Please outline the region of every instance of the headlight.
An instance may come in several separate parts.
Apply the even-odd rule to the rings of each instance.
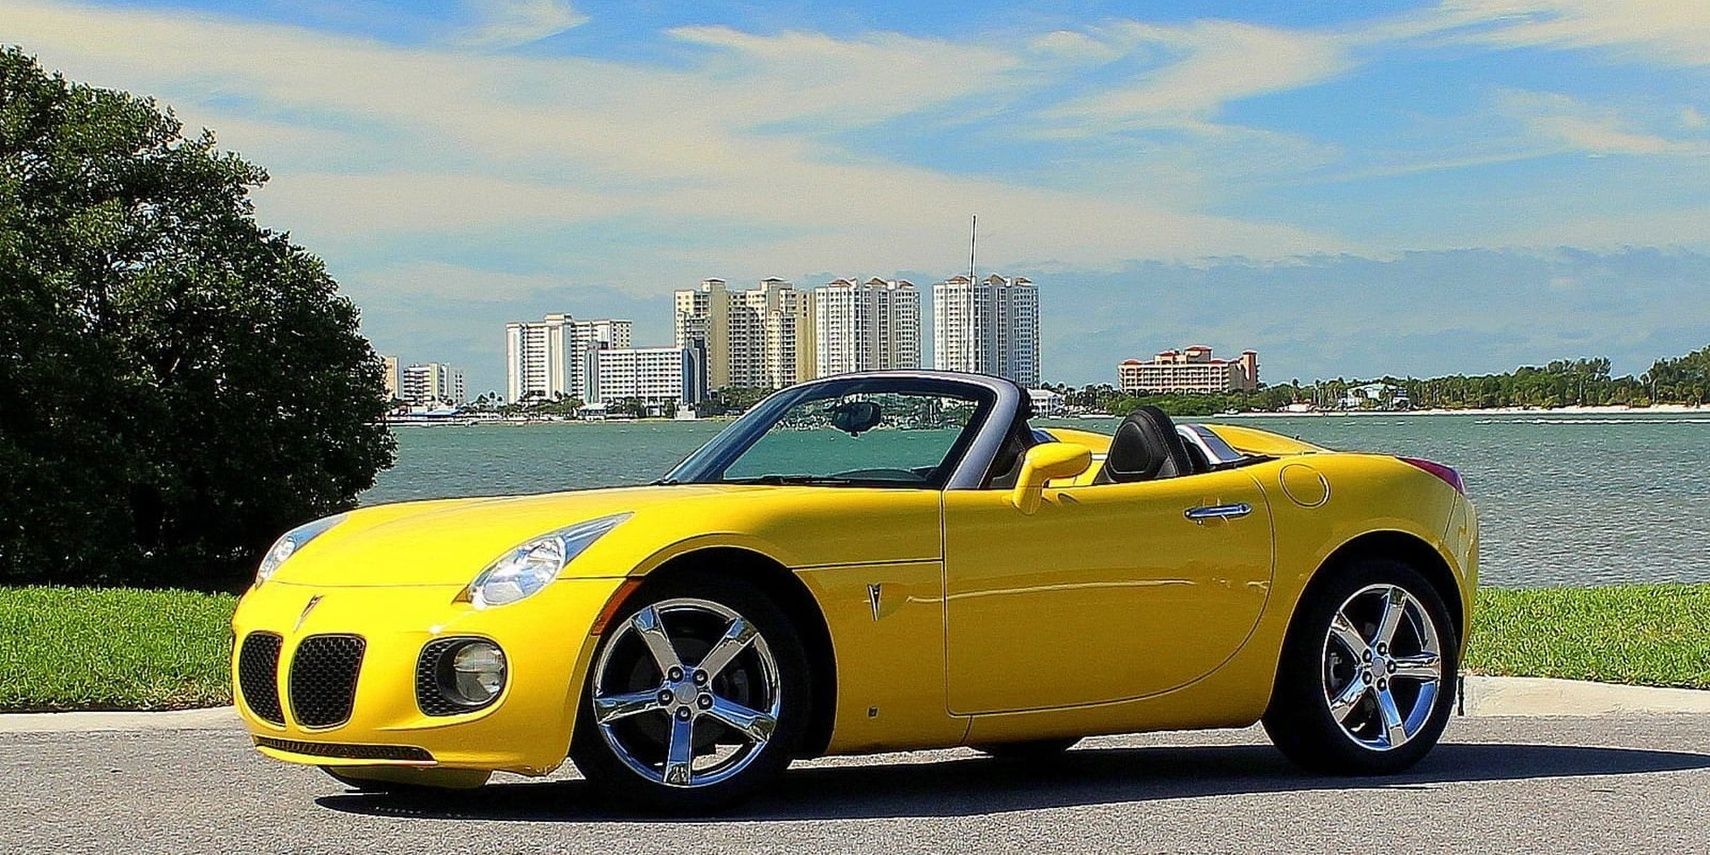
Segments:
[[[477,609],[517,602],[536,593],[556,578],[561,570],[597,539],[628,518],[632,514],[622,513],[585,522],[538,537],[518,546],[499,558],[477,576],[467,590],[467,598]]]
[[[305,524],[289,531],[279,538],[268,550],[258,568],[254,585],[259,586],[273,576],[282,564],[310,541],[343,521],[348,514],[338,514]]]

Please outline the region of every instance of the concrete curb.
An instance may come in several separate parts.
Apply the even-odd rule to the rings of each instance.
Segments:
[[[1544,678],[1467,676],[1462,707],[1468,716],[1513,717],[1544,716],[1567,717],[1592,717],[1637,714],[1710,714],[1710,691],[1633,686]],[[85,712],[0,714],[0,734],[120,731],[150,732],[179,730],[238,729],[241,725],[234,708],[229,707],[153,712]]]
[[[1466,714],[1477,716],[1609,716],[1629,714],[1667,714],[1671,713],[1710,714],[1710,691],[1701,690],[1636,686],[1546,678],[1467,676],[1465,683],[1464,707]]]
[[[157,731],[217,729],[236,729],[242,727],[234,707],[223,707],[168,711],[122,711],[19,713],[0,714],[0,733],[46,733],[124,731],[152,732]]]

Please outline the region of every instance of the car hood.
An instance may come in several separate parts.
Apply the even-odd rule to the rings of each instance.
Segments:
[[[636,528],[646,516],[681,513],[703,499],[727,499],[755,488],[727,485],[681,485],[665,487],[616,488],[525,496],[454,499],[389,504],[360,509],[300,549],[272,577],[280,583],[326,587],[420,585],[466,585],[495,559],[525,541],[570,525],[619,513],[635,515],[613,531]],[[601,561],[601,543],[613,536],[609,534],[566,567],[562,577],[622,576],[632,568]]]

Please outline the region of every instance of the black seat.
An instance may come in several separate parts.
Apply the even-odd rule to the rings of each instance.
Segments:
[[[1168,416],[1156,406],[1146,405],[1136,409],[1117,428],[1102,468],[1094,480],[1095,484],[1126,483],[1189,475],[1197,471],[1185,445]]]

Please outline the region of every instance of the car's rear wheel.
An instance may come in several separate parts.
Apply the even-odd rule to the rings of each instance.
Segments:
[[[793,622],[764,592],[741,580],[715,577],[682,577],[646,586],[607,628],[582,694],[571,758],[601,798],[615,804],[671,812],[711,811],[744,798],[780,774],[794,756],[808,721],[810,692],[805,653]]]
[[[1058,758],[1079,742],[1080,738],[1061,738],[1015,742],[977,744],[970,747],[995,759],[1020,762],[1042,762]]]
[[[1272,701],[1262,723],[1274,743],[1289,759],[1308,770],[1336,774],[1391,774],[1410,768],[1436,744],[1452,711],[1458,635],[1440,595],[1415,569],[1398,561],[1365,559],[1353,562],[1311,590],[1300,605],[1284,648]]]

